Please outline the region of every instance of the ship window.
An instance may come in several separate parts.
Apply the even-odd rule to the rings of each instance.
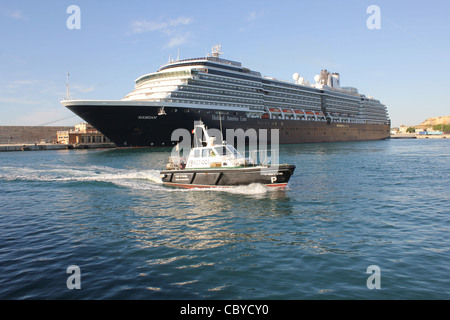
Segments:
[[[194,150],[194,157],[200,157],[200,150]]]

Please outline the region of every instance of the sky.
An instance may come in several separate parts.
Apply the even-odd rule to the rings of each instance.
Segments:
[[[368,0],[276,1],[270,0],[174,1],[58,0],[0,0],[0,125],[73,125],[82,121],[59,103],[66,95],[66,79],[69,72],[70,96],[75,99],[120,100],[134,89],[134,80],[144,74],[154,72],[170,59],[201,57],[211,52],[211,47],[218,43],[222,45],[223,58],[242,62],[244,66],[268,76],[293,82],[292,74],[298,73],[313,84],[314,76],[324,69],[340,73],[341,85],[355,87],[363,94],[377,98],[387,106],[393,127],[404,125],[417,125],[429,117],[450,116],[450,2],[443,0],[418,1]],[[79,7],[79,15],[74,11],[68,9],[72,4]],[[379,13],[367,9],[376,4]]]

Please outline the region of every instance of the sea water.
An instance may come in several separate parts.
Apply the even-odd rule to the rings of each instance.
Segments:
[[[449,237],[450,193],[450,141],[420,139],[334,143],[281,145],[280,162],[297,165],[286,190],[276,191],[259,185],[222,189],[179,189],[162,185],[159,172],[164,167],[172,149],[123,149],[5,152],[0,154],[0,299],[283,299],[450,299],[450,241]]]

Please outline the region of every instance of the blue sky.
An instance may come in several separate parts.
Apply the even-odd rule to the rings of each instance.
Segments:
[[[78,99],[119,100],[133,89],[135,79],[141,75],[155,71],[171,57],[187,58],[205,56],[217,42],[222,44],[223,58],[239,61],[245,66],[264,75],[290,81],[295,71],[312,83],[314,76],[322,69],[340,73],[342,86],[356,86],[360,92],[377,98],[387,105],[393,126],[418,124],[428,117],[450,115],[450,18],[450,3],[446,1],[380,1],[376,0],[312,1],[255,1],[251,0],[229,1],[139,1],[135,0],[121,1],[47,1],[1,0],[0,6],[0,125],[72,125],[81,121],[59,103],[66,95],[66,72],[70,73],[71,96]],[[81,29],[68,30],[66,22],[70,15],[66,12],[70,4],[80,7]],[[377,5],[381,11],[381,28],[370,30],[365,23],[371,15],[366,12],[369,5]]]

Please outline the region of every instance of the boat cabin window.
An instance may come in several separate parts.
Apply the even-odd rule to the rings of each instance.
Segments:
[[[219,155],[221,156],[226,155],[226,147],[217,147],[215,148]]]
[[[194,150],[194,157],[200,157],[200,150],[196,149],[198,150]]]
[[[232,156],[233,154],[236,158],[240,157],[240,154],[238,152],[233,146],[229,145],[230,146],[227,146],[228,151]]]
[[[215,153],[214,149],[210,148],[206,148],[202,150],[202,157],[212,157],[216,156],[216,151]]]
[[[221,147],[216,147],[216,149],[219,155],[222,156],[226,155],[230,156],[239,157],[239,154],[235,148],[231,146],[223,146]]]

